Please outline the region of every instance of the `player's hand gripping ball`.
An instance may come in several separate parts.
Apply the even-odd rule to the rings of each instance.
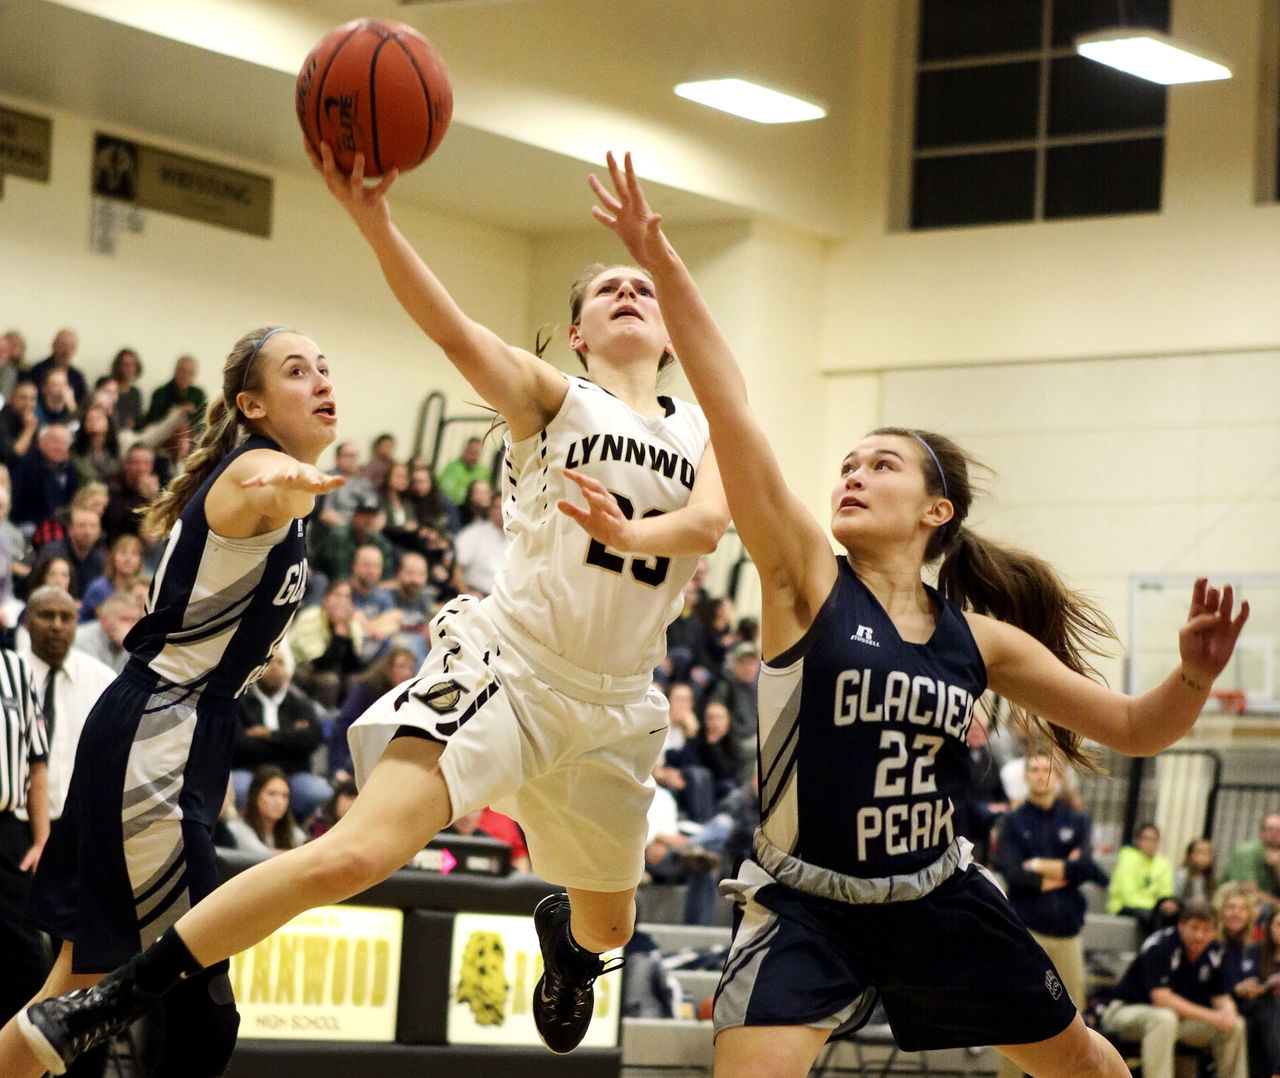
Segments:
[[[316,45],[303,64],[296,83],[296,109],[307,143],[318,156],[322,140],[331,146],[338,169],[350,172],[356,152],[364,152],[366,176],[378,177],[394,169],[403,172],[420,165],[439,145],[451,120],[453,98],[449,74],[435,47],[413,28],[391,21],[364,18],[337,27]]]

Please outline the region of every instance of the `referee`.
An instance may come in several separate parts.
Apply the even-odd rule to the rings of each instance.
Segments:
[[[42,987],[50,965],[43,938],[30,923],[27,910],[31,879],[49,834],[50,818],[47,766],[48,745],[44,722],[33,690],[29,668],[16,653],[0,649],[0,869],[0,947],[4,972],[0,979],[0,1016],[7,1018],[15,1013]],[[29,820],[17,815],[23,809]]]

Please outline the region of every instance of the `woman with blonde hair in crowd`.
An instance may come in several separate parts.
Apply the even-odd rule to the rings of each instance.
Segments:
[[[95,616],[98,608],[105,599],[116,591],[129,591],[143,576],[143,540],[137,535],[125,532],[118,536],[109,546],[103,575],[93,580],[85,587],[81,605],[80,622],[89,621]]]

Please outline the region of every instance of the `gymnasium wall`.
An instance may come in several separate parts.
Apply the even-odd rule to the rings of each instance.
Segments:
[[[452,402],[476,396],[393,300],[364,241],[300,156],[298,172],[263,170],[252,161],[230,159],[111,124],[110,132],[274,177],[275,187],[273,232],[266,240],[159,213],[146,213],[140,235],[119,227],[115,255],[91,252],[90,159],[96,125],[76,115],[11,98],[0,98],[6,105],[53,117],[52,183],[46,185],[8,177],[0,207],[0,326],[20,328],[28,339],[28,359],[47,356],[52,336],[64,325],[79,329],[81,342],[76,362],[91,378],[105,371],[114,352],[126,344],[138,349],[146,368],[143,383],[148,389],[169,379],[176,356],[189,351],[201,361],[201,383],[213,390],[229,347],[242,332],[262,324],[288,323],[313,336],[331,360],[339,394],[341,436],[367,443],[383,429],[409,435],[423,396],[433,388],[445,389]],[[402,204],[394,208],[401,228],[427,255],[465,309],[508,339],[522,340],[531,317],[530,269],[535,247],[527,237]]]

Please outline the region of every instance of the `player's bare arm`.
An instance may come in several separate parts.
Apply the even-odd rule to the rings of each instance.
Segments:
[[[588,179],[600,205],[592,209],[597,220],[616,234],[639,265],[651,274],[676,353],[710,424],[713,447],[732,479],[726,486],[733,521],[762,578],[762,590],[771,606],[765,648],[773,654],[786,648],[803,634],[836,580],[835,561],[824,529],[785,483],[778,461],[748,402],[745,381],[727,341],[682,260],[661,231],[661,216],[649,207],[628,153],[621,167],[611,153],[607,158],[613,192],[594,176]]]
[[[329,475],[284,453],[267,449],[249,451],[233,462],[215,482],[206,499],[206,516],[213,532],[228,538],[245,538],[271,531],[292,519],[303,519],[313,512],[316,496],[335,490],[344,484],[342,477]]]
[[[729,513],[713,450],[709,446],[700,462],[688,504],[674,511],[636,520],[628,519],[622,512],[613,494],[598,481],[577,471],[566,469],[564,474],[578,485],[587,503],[584,508],[566,500],[557,502],[559,510],[572,518],[594,539],[617,551],[662,556],[678,556],[708,554],[714,551],[729,522]]]
[[[386,280],[404,309],[445,354],[483,398],[505,418],[516,441],[542,430],[559,409],[567,390],[564,378],[554,367],[529,352],[510,345],[465,314],[433,272],[392,221],[385,197],[396,179],[394,170],[372,187],[364,182],[364,155],[357,152],[350,176],[337,169],[330,146],[322,143],[319,161],[308,146],[308,152],[333,196],[346,209],[374,251]]]
[[[1181,662],[1162,682],[1136,698],[1109,689],[1067,668],[1042,644],[1015,627],[973,613],[967,616],[986,661],[990,688],[1045,719],[1129,755],[1149,756],[1171,745],[1189,731],[1202,710],[1213,683],[1225,665],[1250,611],[1245,601],[1235,613],[1233,589],[1228,585],[1220,590],[1201,578],[1194,585],[1188,617],[1179,634]]]

